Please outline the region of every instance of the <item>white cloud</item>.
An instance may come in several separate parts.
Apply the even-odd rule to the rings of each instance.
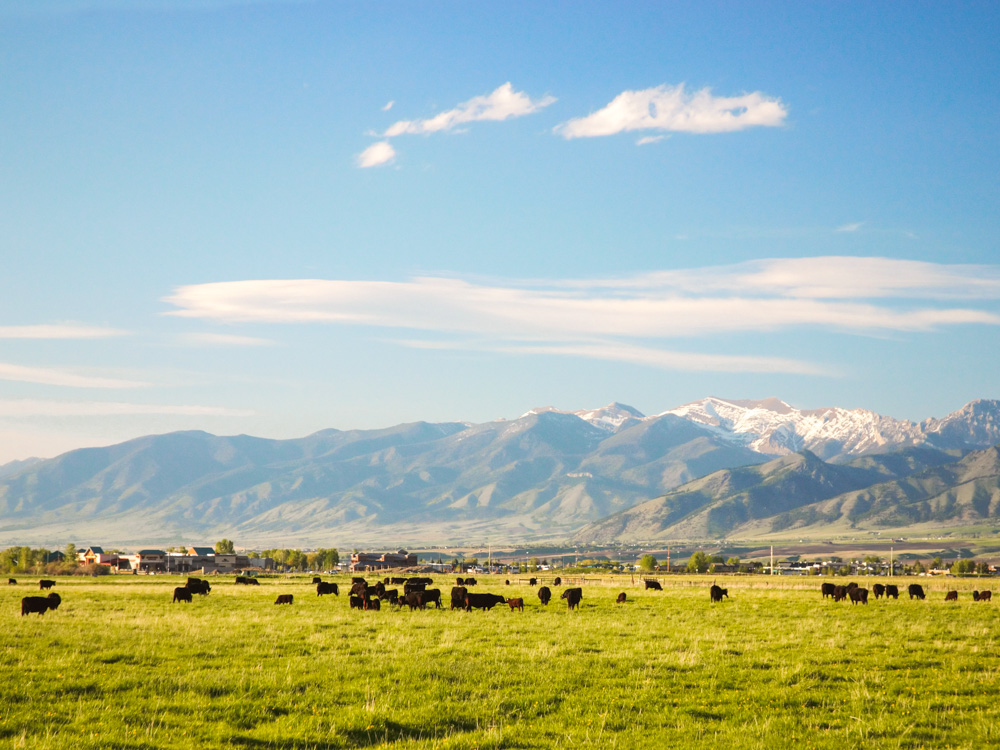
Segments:
[[[178,339],[181,343],[196,346],[209,346],[246,347],[269,346],[275,343],[271,340],[262,338],[229,334],[209,333],[190,333],[178,335]]]
[[[361,168],[367,168],[389,164],[395,160],[396,152],[392,145],[387,141],[380,141],[371,145],[358,155],[356,159],[357,166]]]
[[[663,135],[659,135],[657,136],[647,136],[640,138],[636,141],[636,145],[642,146],[651,144],[659,142],[668,137]]]
[[[149,404],[114,402],[68,402],[47,400],[15,399],[13,400],[0,400],[0,417],[82,417],[105,416],[144,416],[155,415],[243,417],[254,416],[255,412],[248,410],[241,410],[210,406]]]
[[[532,281],[479,284],[449,277],[423,277],[401,282],[302,279],[223,282],[180,287],[166,300],[177,308],[169,315],[229,322],[337,323],[423,331],[436,335],[474,336],[492,351],[529,347],[523,350],[638,362],[675,369],[694,369],[807,372],[813,365],[780,358],[756,357],[752,360],[678,352],[648,342],[738,332],[773,332],[795,328],[825,329],[864,335],[935,330],[947,326],[970,324],[1000,325],[1000,315],[995,310],[929,303],[946,299],[993,300],[1000,298],[1000,269],[996,267],[946,265],[881,258],[822,257],[762,260],[739,265],[649,273],[622,279]],[[900,305],[901,298],[918,301]]]
[[[441,113],[429,119],[401,120],[388,127],[383,136],[387,138],[407,134],[422,134],[451,131],[462,124],[479,121],[500,121],[531,114],[557,101],[551,95],[533,101],[526,93],[514,91],[510,82],[502,85],[488,95],[475,97],[459,105],[455,108]]]
[[[394,105],[395,101],[391,100],[388,102],[381,108],[383,112],[387,112],[391,110]]]
[[[103,327],[87,326],[71,323],[64,324],[45,324],[18,326],[0,326],[0,339],[99,339],[127,335],[127,331]]]
[[[112,378],[83,375],[62,369],[29,367],[6,363],[0,363],[0,380],[79,388],[134,388],[148,386],[149,383]]]
[[[689,95],[683,83],[676,86],[664,85],[639,91],[624,91],[602,109],[587,116],[571,120],[556,127],[555,132],[567,138],[606,136],[626,131],[645,130],[696,133],[715,133],[735,131],[757,126],[781,126],[788,113],[780,99],[755,92],[734,97],[714,97],[708,87]]]
[[[843,233],[850,233],[857,232],[863,226],[864,222],[856,222],[847,224],[837,227],[836,231]]]

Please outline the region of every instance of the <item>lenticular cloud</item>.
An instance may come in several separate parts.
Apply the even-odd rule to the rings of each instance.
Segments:
[[[670,132],[713,133],[736,131],[757,126],[774,127],[783,124],[787,111],[780,99],[766,96],[759,91],[734,97],[716,97],[707,87],[692,94],[687,92],[683,83],[676,86],[664,85],[639,91],[624,91],[604,108],[587,116],[571,120],[556,127],[555,132],[568,139],[572,138],[606,136],[626,131],[651,130]]]

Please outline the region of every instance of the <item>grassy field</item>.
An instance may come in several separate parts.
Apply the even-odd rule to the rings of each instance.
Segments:
[[[993,582],[922,580],[928,600],[872,601],[867,607],[821,599],[819,579],[719,578],[732,597],[720,605],[709,604],[709,578],[675,577],[665,580],[663,592],[644,592],[627,577],[587,582],[580,611],[569,612],[559,599],[542,609],[533,588],[483,580],[477,590],[525,597],[526,611],[351,611],[345,594],[318,598],[308,578],[267,579],[260,588],[236,587],[228,575],[191,604],[170,603],[177,578],[114,576],[100,579],[59,578],[55,588],[64,602],[56,612],[20,617],[20,597],[38,594],[36,577],[0,590],[0,748],[533,748],[566,747],[649,748],[690,747],[743,748],[979,748],[1000,746],[1000,602],[973,603],[970,592]],[[278,592],[295,594],[292,607],[272,604]],[[961,591],[958,604],[943,601],[949,588]],[[453,578],[435,577],[446,598]],[[617,592],[627,591],[629,603],[615,606]]]

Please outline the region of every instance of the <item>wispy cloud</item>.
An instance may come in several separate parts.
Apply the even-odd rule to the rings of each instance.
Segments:
[[[856,222],[847,224],[837,227],[836,231],[843,233],[851,233],[856,232],[861,229],[865,222]]]
[[[19,326],[0,326],[0,339],[95,339],[108,338],[127,335],[128,331],[104,327],[88,326],[71,323],[64,324],[43,324]]]
[[[177,337],[178,341],[183,344],[195,346],[251,347],[268,346],[274,345],[274,341],[268,339],[256,337],[227,334],[207,333],[192,333],[182,334]]]
[[[135,388],[148,386],[150,383],[113,378],[92,376],[79,374],[65,369],[30,367],[6,363],[0,363],[0,380],[67,387],[82,388],[110,389],[115,388]]]
[[[637,139],[636,144],[640,146],[647,145],[659,142],[668,137],[664,135],[659,135],[657,136],[647,136]]]
[[[211,406],[131,403],[121,402],[72,402],[48,400],[14,399],[12,400],[0,400],[0,417],[82,417],[105,416],[155,416],[160,415],[242,417],[254,416],[255,412],[248,410],[240,410]]]
[[[391,100],[385,104],[381,109],[383,112],[387,112],[391,110],[395,104],[394,100]]]
[[[990,300],[1000,299],[1000,269],[996,267],[946,265],[881,258],[824,257],[763,260],[739,265],[656,272],[618,279],[527,281],[485,284],[447,277],[421,277],[401,282],[300,279],[221,282],[181,287],[165,300],[177,308],[170,315],[230,322],[341,323],[475,337],[493,350],[556,351],[568,355],[648,363],[663,367],[808,372],[813,366],[777,358],[755,358],[759,365],[728,366],[739,359],[678,352],[648,342],[738,332],[773,332],[795,328],[827,329],[864,335],[927,331],[960,324],[1000,325],[996,310],[931,304],[945,299]],[[916,301],[901,307],[900,298]]]
[[[393,137],[405,134],[423,134],[452,131],[457,127],[468,123],[482,121],[500,121],[532,114],[556,101],[555,97],[547,96],[537,99],[533,99],[523,92],[515,91],[510,82],[502,85],[488,95],[478,96],[460,104],[454,108],[427,119],[401,120],[390,126],[384,133],[384,137]]]
[[[570,120],[556,127],[555,132],[566,138],[605,136],[627,131],[648,130],[705,134],[735,131],[758,126],[773,127],[782,125],[787,115],[787,109],[780,99],[757,92],[731,97],[716,97],[707,87],[691,94],[685,90],[685,83],[675,86],[665,85],[638,91],[624,91],[603,108],[587,116]]]
[[[390,164],[396,159],[396,152],[393,146],[387,141],[378,141],[367,148],[356,157],[357,166],[361,168],[368,168]]]

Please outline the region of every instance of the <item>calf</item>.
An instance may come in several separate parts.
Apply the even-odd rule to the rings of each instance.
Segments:
[[[506,600],[509,606],[511,611],[517,610],[523,612],[524,606],[523,598],[513,598]]]
[[[856,587],[849,591],[849,595],[853,605],[858,603],[867,604],[868,595],[868,591],[866,588]]]
[[[39,581],[39,590],[45,590],[50,589],[57,583],[53,580],[43,579]]]
[[[560,577],[556,577],[553,582],[555,586],[560,586],[562,582]]]
[[[627,595],[626,597],[626,592],[620,592],[616,599],[616,604],[622,604],[626,603]]]
[[[651,590],[662,591],[662,586],[658,581],[646,579],[644,582],[645,590]]]
[[[379,611],[380,609],[381,601],[378,598],[374,599],[364,600],[364,610],[370,610]]]
[[[339,596],[339,588],[336,583],[319,581],[317,584],[317,596],[320,596],[333,593],[335,596]]]
[[[958,593],[956,589],[951,591],[947,592],[945,597],[945,601],[957,601],[958,597]]]
[[[21,598],[21,616],[35,612],[42,616],[49,609],[56,610],[61,603],[61,599],[57,593],[50,593],[47,597],[33,596]]]
[[[275,605],[287,604],[291,605],[293,602],[293,594],[282,594],[277,597],[274,603]]]
[[[550,602],[551,598],[551,593],[550,589],[546,586],[542,586],[538,592],[538,596],[542,605],[546,605]]]
[[[349,597],[350,608],[355,609],[364,609],[364,598],[351,594]]]
[[[713,584],[710,589],[710,598],[712,603],[721,602],[724,597],[728,598],[728,590],[717,586],[718,585]]]
[[[8,585],[16,585],[17,583],[16,579],[10,578],[8,580]]]
[[[569,588],[564,591],[560,598],[567,600],[568,608],[572,610],[578,607],[580,602],[582,599],[582,588],[576,587],[578,588]]]
[[[174,587],[172,603],[181,602],[192,602],[192,591],[185,586],[183,587]]]

